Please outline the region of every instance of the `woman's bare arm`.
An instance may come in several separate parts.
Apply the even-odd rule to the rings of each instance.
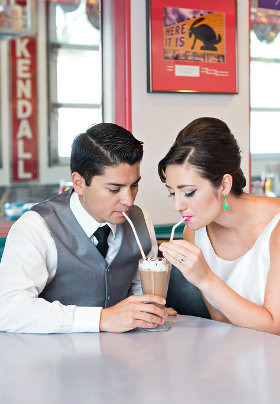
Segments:
[[[242,297],[232,289],[214,273],[208,266],[200,249],[192,243],[194,239],[189,230],[184,230],[184,236],[187,240],[178,240],[172,243],[167,243],[164,247],[164,254],[173,264],[179,268],[185,277],[205,294],[231,323],[244,327],[276,334],[280,334],[280,233],[280,224],[278,224],[271,235],[270,246],[270,269],[267,281],[265,294],[264,305],[260,306]],[[178,262],[178,256],[183,253],[186,259],[181,263]],[[215,319],[215,312],[210,309],[212,318]]]

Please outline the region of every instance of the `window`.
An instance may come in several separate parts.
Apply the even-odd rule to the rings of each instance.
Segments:
[[[48,46],[49,68],[49,145],[50,165],[61,164],[68,164],[73,138],[78,134],[85,131],[90,126],[102,121],[102,79],[101,56],[101,34],[99,13],[100,7],[99,0],[56,0],[48,3]]]
[[[280,131],[279,127],[280,113],[280,100],[279,96],[280,86],[279,78],[280,68],[280,58],[279,54],[280,38],[280,11],[267,9],[257,8],[257,0],[252,0],[252,7],[251,14],[252,28],[250,41],[251,43],[251,72],[250,77],[251,99],[251,129],[250,138],[251,160],[251,192],[258,195],[276,196],[280,196]]]
[[[279,130],[280,108],[280,100],[279,96],[280,88],[279,74],[280,70],[280,58],[279,54],[280,40],[280,12],[269,10],[269,14],[263,10],[257,9],[252,9],[251,55],[251,72],[250,76],[251,84],[251,154],[271,154],[280,153]]]

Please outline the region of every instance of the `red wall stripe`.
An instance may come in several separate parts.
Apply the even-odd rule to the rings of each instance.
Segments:
[[[131,9],[130,0],[117,0],[117,3],[114,8],[115,28],[115,123],[124,127],[128,130],[132,132],[132,117],[131,94]]]

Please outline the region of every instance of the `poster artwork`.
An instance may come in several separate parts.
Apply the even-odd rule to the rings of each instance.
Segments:
[[[280,0],[258,0],[258,8],[262,8],[276,10],[280,10]]]
[[[148,34],[148,65],[147,88],[148,92],[195,92],[236,93],[238,88],[237,63],[237,25],[236,0],[188,0],[147,0]]]
[[[170,7],[164,7],[164,59],[173,60],[195,61],[205,63],[225,63],[226,56],[225,53],[225,17],[224,13],[218,12]]]

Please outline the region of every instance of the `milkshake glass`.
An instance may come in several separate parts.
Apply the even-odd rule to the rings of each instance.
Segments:
[[[151,294],[159,296],[166,298],[171,269],[171,265],[165,258],[161,258],[148,258],[139,260],[139,270],[141,279],[142,289],[144,294]],[[166,324],[159,325],[155,328],[149,329],[145,329],[151,331],[165,331],[171,328]],[[157,305],[162,308],[165,306]]]

